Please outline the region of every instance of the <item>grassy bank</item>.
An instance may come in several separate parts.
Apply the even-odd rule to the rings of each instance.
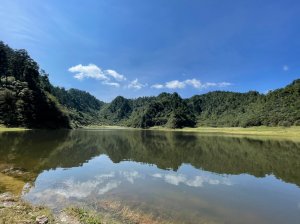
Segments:
[[[169,129],[162,127],[154,127],[149,129],[152,130],[171,131],[186,132],[195,132],[205,134],[231,135],[247,136],[260,137],[267,137],[286,138],[300,141],[300,126],[284,127],[273,127],[259,126],[257,127],[251,127],[247,128],[237,127],[201,127],[193,128],[173,129]]]
[[[142,130],[155,130],[164,131],[187,132],[195,132],[203,134],[210,134],[231,135],[252,136],[261,137],[259,136],[274,137],[280,137],[298,139],[300,140],[300,126],[284,127],[275,127],[259,126],[246,128],[238,127],[200,127],[192,128],[172,129],[160,126],[152,127],[148,129],[143,129],[126,127],[118,126],[99,126],[96,125],[92,126],[87,126],[83,129],[119,129]]]
[[[3,126],[4,125],[0,125],[0,132],[4,132],[15,131],[13,132],[19,131],[21,131],[30,130],[23,127],[12,127],[14,128]]]
[[[107,125],[103,126],[91,125],[83,127],[83,129],[97,130],[98,129],[113,129],[148,130],[170,131],[181,132],[195,132],[203,134],[231,135],[247,136],[258,137],[267,137],[286,138],[300,141],[300,126],[284,127],[273,127],[261,126],[244,128],[240,127],[200,127],[192,128],[172,129],[164,127],[157,126],[147,129],[134,128],[121,126],[111,126]],[[11,132],[31,130],[21,127],[17,128],[13,128],[2,126],[0,126],[0,132]]]

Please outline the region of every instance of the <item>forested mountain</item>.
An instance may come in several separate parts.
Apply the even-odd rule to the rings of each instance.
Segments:
[[[116,98],[102,110],[100,112],[101,119],[104,123],[108,121],[108,124],[120,124],[128,126],[135,127],[146,128],[154,126],[164,126],[172,128],[178,128],[188,126],[195,126],[195,117],[192,111],[188,106],[185,100],[184,100],[176,93],[171,94],[167,93],[163,93],[156,97],[142,97],[132,100],[126,99],[120,96]]]
[[[66,90],[62,88],[52,86],[49,81],[48,76],[43,70],[40,70],[38,65],[28,54],[25,50],[14,50],[0,41],[0,122],[8,126],[20,126],[34,128],[70,128],[88,124],[92,122],[101,107],[104,104],[88,93],[86,92],[74,89]]]
[[[251,91],[247,93],[240,93],[216,91],[201,95],[197,95],[187,99],[188,103],[193,109],[194,112],[197,117],[197,124],[207,126],[239,126],[244,127],[264,125],[269,126],[283,126],[300,125],[300,78],[284,88],[283,88],[272,91],[265,95],[254,91]]]
[[[171,128],[176,128],[200,126],[239,126],[244,127],[264,125],[271,126],[283,126],[300,125],[300,79],[296,80],[286,87],[272,91],[265,95],[254,91],[246,93],[240,93],[220,91],[211,92],[201,95],[196,95],[188,99],[183,99],[176,93],[162,93],[156,97],[140,97],[136,99],[127,99],[121,96],[116,97],[111,103],[104,103],[85,91],[55,87],[49,82],[48,76],[28,54],[25,50],[14,50],[0,41],[0,123],[9,126],[21,126],[35,128],[72,128],[88,125],[119,125],[144,128],[155,126],[163,126]]]

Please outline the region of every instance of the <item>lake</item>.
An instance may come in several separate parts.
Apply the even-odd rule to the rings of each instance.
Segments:
[[[71,205],[85,206],[114,216],[128,222],[153,223],[263,223],[299,223],[300,217],[300,142],[280,140],[210,135],[204,134],[161,131],[149,131],[125,129],[102,129],[96,130],[0,132],[0,192],[10,191],[16,194],[21,194],[25,200],[34,204],[50,206],[55,212]]]

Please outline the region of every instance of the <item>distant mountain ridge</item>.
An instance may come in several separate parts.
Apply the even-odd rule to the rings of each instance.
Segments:
[[[300,79],[293,81],[289,86],[272,91],[265,95],[254,91],[243,93],[216,91],[183,99],[176,93],[162,93],[155,97],[141,97],[134,99],[127,99],[121,96],[116,97],[111,103],[104,103],[87,92],[75,89],[66,89],[53,86],[49,81],[48,76],[28,54],[25,50],[14,50],[0,41],[0,123],[9,126],[20,126],[34,128],[74,128],[89,125],[118,125],[143,128],[148,128],[154,126],[163,126],[171,128],[176,128],[200,126],[216,126],[244,127],[265,125],[270,126],[283,126],[300,125]]]

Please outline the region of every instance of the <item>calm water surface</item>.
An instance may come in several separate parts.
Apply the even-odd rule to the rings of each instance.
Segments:
[[[97,210],[119,212],[122,208],[148,215],[157,220],[165,220],[175,223],[300,223],[300,143],[288,141],[260,140],[247,138],[227,137],[186,133],[131,130],[107,130],[43,131],[35,131],[0,134],[0,192],[9,191],[23,194],[24,199],[37,204],[48,205],[56,211],[72,204],[87,206]]]

